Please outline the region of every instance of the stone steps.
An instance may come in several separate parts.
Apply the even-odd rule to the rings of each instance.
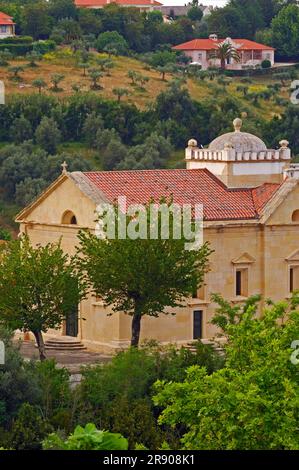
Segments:
[[[80,340],[65,337],[61,338],[57,337],[59,338],[52,338],[45,341],[45,346],[46,350],[72,351],[79,351],[86,350],[86,348],[82,342]]]
[[[224,355],[224,350],[219,344],[219,343],[209,340],[201,340],[202,344],[211,346],[214,350],[214,351],[220,355]],[[189,342],[185,347],[191,351],[191,352],[196,353],[197,349],[196,348],[197,341],[192,341],[194,342]]]

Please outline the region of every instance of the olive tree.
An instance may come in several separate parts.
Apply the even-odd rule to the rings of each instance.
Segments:
[[[46,359],[43,333],[52,328],[58,328],[85,295],[85,285],[80,279],[76,271],[74,259],[63,253],[60,243],[33,247],[27,236],[22,236],[19,240],[6,243],[1,245],[0,256],[0,323],[14,330],[31,331],[35,337],[38,347],[41,361]]]

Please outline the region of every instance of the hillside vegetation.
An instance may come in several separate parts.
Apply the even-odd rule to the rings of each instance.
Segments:
[[[61,98],[75,94],[74,87],[83,92],[91,90],[92,80],[89,75],[88,67],[83,69],[78,54],[73,54],[70,48],[64,47],[57,51],[47,54],[32,67],[28,65],[28,60],[21,59],[9,61],[9,67],[0,67],[0,79],[4,81],[7,99],[12,94],[29,94],[38,91],[33,82],[39,79],[44,80],[45,86],[41,89],[42,93],[54,95],[52,77],[60,74],[62,79],[56,94]],[[156,69],[134,58],[119,56],[114,56],[109,59],[108,55],[94,52],[91,56],[89,67],[101,69],[97,62],[110,62],[111,68],[105,69],[104,64],[102,71],[103,76],[98,78],[99,89],[95,90],[99,95],[111,99],[118,100],[115,89],[123,88],[129,93],[120,98],[124,101],[135,105],[142,109],[147,108],[166,87],[167,83],[175,77],[181,77],[181,74],[167,73],[163,80],[161,73]],[[274,116],[281,114],[285,103],[281,102],[278,98],[288,100],[290,92],[288,82],[268,98],[267,94],[263,95],[267,87],[280,82],[279,75],[271,74],[253,77],[249,79],[237,77],[225,79],[222,83],[218,76],[204,76],[203,73],[196,78],[186,78],[186,86],[192,98],[197,101],[207,98],[214,98],[228,96],[236,98],[245,109],[258,114],[266,119],[270,119]],[[129,76],[131,71],[145,80],[142,84],[138,83],[134,84]],[[18,67],[22,68],[18,74],[19,79],[15,80],[14,74],[11,70]],[[244,92],[249,96],[245,99]]]

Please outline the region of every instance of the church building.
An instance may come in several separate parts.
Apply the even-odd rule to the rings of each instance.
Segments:
[[[211,293],[219,293],[232,303],[243,302],[250,295],[261,294],[264,299],[282,300],[289,297],[293,291],[299,288],[299,167],[291,162],[291,151],[286,140],[280,141],[278,149],[268,149],[263,141],[257,137],[241,130],[242,121],[236,118],[233,131],[216,138],[207,149],[200,148],[195,140],[191,139],[186,150],[186,169],[100,172],[68,172],[64,165],[62,175],[54,182],[32,203],[18,214],[16,221],[20,224],[20,232],[28,234],[32,244],[44,244],[62,239],[62,247],[69,253],[73,253],[78,242],[77,231],[83,228],[95,231],[95,209],[100,202],[112,202],[119,196],[126,196],[128,203],[147,203],[151,197],[158,201],[163,196],[173,195],[174,203],[203,203],[204,225],[204,240],[209,242],[214,251],[210,258],[210,271],[206,274],[204,284],[192,298],[186,300],[184,307],[177,309],[175,316],[161,314],[159,318],[143,317],[140,339],[154,339],[164,343],[173,342],[185,344],[197,338],[210,339],[218,332],[210,322],[217,306],[211,302]],[[77,315],[63,324],[60,331],[50,331],[48,336],[73,335],[90,349],[111,352],[129,345],[130,337],[131,317],[123,313],[118,313],[108,316],[111,310],[103,305],[102,300],[91,296],[80,304]]]

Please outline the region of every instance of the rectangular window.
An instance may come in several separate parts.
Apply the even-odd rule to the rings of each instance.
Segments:
[[[193,339],[198,339],[202,338],[202,335],[203,311],[199,310],[193,312]]]
[[[247,268],[245,269],[237,269],[235,275],[235,294],[236,296],[240,296],[247,297],[248,295],[248,270]]]
[[[197,289],[196,287],[194,288],[192,296],[194,299],[198,299],[205,300],[205,285],[203,280],[203,283],[200,288]]]
[[[299,266],[291,266],[289,270],[289,292],[291,293],[299,290]]]
[[[6,33],[7,31],[7,26],[0,26],[0,33]]]

